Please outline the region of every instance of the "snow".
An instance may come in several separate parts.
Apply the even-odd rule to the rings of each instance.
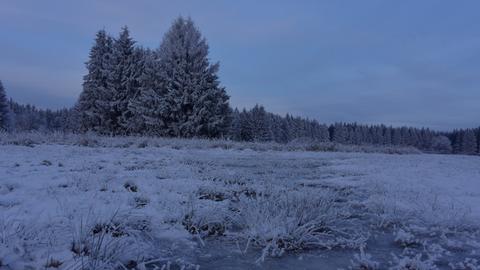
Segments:
[[[343,247],[346,252],[335,266],[346,267],[355,260],[381,269],[415,263],[426,267],[437,264],[459,266],[474,264],[479,260],[480,240],[478,226],[480,222],[480,158],[472,156],[434,155],[402,155],[289,151],[263,151],[213,148],[191,149],[166,146],[138,148],[134,143],[128,147],[88,147],[54,144],[40,144],[33,147],[0,145],[0,269],[42,268],[58,260],[61,269],[78,269],[87,264],[90,268],[117,267],[136,261],[138,270],[142,266],[178,264],[188,268],[215,269],[215,243],[237,257],[250,256],[252,265],[273,263],[268,258],[274,257],[289,258],[305,247],[316,249]],[[111,252],[82,254],[75,247],[101,247]],[[295,226],[298,220],[306,218],[313,229]],[[379,252],[379,239],[386,239],[388,252]],[[318,233],[320,221],[328,232]],[[310,260],[294,260],[296,266]],[[152,260],[159,263],[145,263]]]

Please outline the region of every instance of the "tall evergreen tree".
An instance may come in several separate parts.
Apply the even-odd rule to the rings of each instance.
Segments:
[[[253,122],[251,118],[251,114],[245,109],[242,109],[244,110],[240,113],[240,126],[241,124],[240,133],[241,131],[240,136],[241,140],[246,141],[253,141],[254,139],[254,133]]]
[[[392,128],[390,127],[385,127],[384,130],[384,144],[387,145],[391,145],[392,143]]]
[[[476,133],[477,135],[477,153],[479,153],[480,155],[480,127],[478,128],[477,129]]]
[[[235,108],[232,113],[232,118],[231,125],[229,131],[229,138],[233,140],[239,141],[242,140],[241,137],[241,128],[240,113],[238,109],[236,108]]]
[[[335,142],[340,143],[342,144],[347,142],[347,129],[343,123],[335,123],[332,127],[331,125],[332,141]]]
[[[90,52],[89,59],[86,65],[88,72],[84,77],[83,89],[76,106],[79,115],[80,129],[83,131],[91,130],[103,133],[111,133],[111,120],[113,94],[110,83],[112,66],[112,38],[108,36],[104,30],[100,30],[96,36],[95,43]]]
[[[461,143],[461,151],[462,153],[471,155],[476,153],[477,151],[477,139],[474,130],[470,129],[467,129],[463,134],[462,140]]]
[[[269,117],[263,106],[255,105],[250,112],[251,125],[253,132],[253,140],[263,142],[267,141],[271,141],[273,138],[271,129],[271,125]]]
[[[129,109],[133,114],[131,121],[136,127],[136,133],[164,136],[168,136],[167,124],[169,120],[169,104],[166,103],[166,90],[161,79],[161,71],[158,62],[158,53],[150,50],[144,50],[143,55],[143,67],[140,68],[142,72],[139,78],[139,88],[136,94],[129,102]]]
[[[458,154],[462,153],[463,135],[464,132],[461,130],[454,130],[452,134],[451,133],[452,149],[453,153]]]
[[[8,101],[6,95],[5,90],[1,81],[0,79],[0,130],[5,130],[8,128],[9,122],[9,112]]]
[[[112,121],[114,133],[121,134],[126,134],[131,133],[134,128],[131,121],[130,121],[134,114],[129,108],[129,102],[136,95],[139,88],[139,78],[142,73],[141,67],[142,53],[141,51],[135,49],[135,41],[131,38],[127,27],[123,27],[118,38],[114,41],[112,61],[113,65],[112,70],[112,80],[110,88],[114,94],[113,99],[113,109],[114,113]]]
[[[400,129],[396,128],[392,130],[392,143],[393,145],[397,145],[397,146],[401,144],[401,142],[402,142]]]
[[[205,40],[191,19],[180,18],[176,19],[170,29],[166,34],[159,50],[160,64],[166,95],[165,100],[169,107],[170,115],[168,126],[170,135],[185,137],[200,136],[216,137],[227,133],[230,122],[230,109],[228,103],[229,98],[224,88],[220,86],[217,74],[219,65],[210,63],[208,58],[209,48]]]

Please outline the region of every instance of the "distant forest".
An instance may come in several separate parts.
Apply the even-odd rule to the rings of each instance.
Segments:
[[[55,131],[80,133],[91,132],[112,136],[119,135],[131,135],[177,137],[224,138],[239,141],[270,142],[287,143],[294,141],[312,141],[359,145],[411,146],[426,152],[464,154],[476,155],[480,153],[480,128],[456,130],[449,132],[438,132],[426,128],[396,127],[381,125],[364,125],[353,123],[337,123],[330,125],[322,124],[317,121],[289,115],[283,116],[267,112],[261,104],[249,109],[231,109],[225,88],[221,86],[218,76],[219,63],[210,63],[208,56],[209,50],[206,40],[191,19],[180,18],[176,19],[169,30],[165,35],[159,48],[153,50],[139,46],[130,36],[128,29],[124,27],[118,37],[114,38],[103,30],[98,32],[86,64],[88,72],[84,77],[83,90],[75,106],[69,109],[55,110],[47,110],[39,109],[32,105],[22,105],[8,99],[0,80],[0,128],[9,132],[38,131],[46,132]]]

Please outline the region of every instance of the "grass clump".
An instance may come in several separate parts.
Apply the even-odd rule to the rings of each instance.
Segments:
[[[335,202],[337,197],[336,193],[329,191],[303,191],[282,191],[274,192],[268,196],[246,197],[242,198],[238,204],[238,212],[237,223],[242,229],[242,233],[238,234],[247,241],[247,246],[252,245],[263,248],[263,254],[259,260],[263,260],[267,256],[280,256],[287,251],[323,248],[329,249],[336,248],[353,248],[358,247],[367,239],[355,231],[348,220],[349,216],[344,207]]]

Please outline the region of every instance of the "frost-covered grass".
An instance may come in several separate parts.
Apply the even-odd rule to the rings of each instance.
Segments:
[[[285,252],[312,249],[329,249],[338,247],[345,248],[357,248],[367,239],[361,233],[356,231],[349,219],[351,210],[346,206],[336,202],[338,195],[331,191],[313,191],[309,189],[291,190],[277,190],[272,187],[272,191],[255,198],[242,198],[238,204],[238,217],[236,221],[241,229],[240,237],[249,245],[259,246],[263,249],[260,261],[264,260],[266,256],[282,256]]]
[[[280,261],[290,269],[314,269],[320,262],[334,269],[478,269],[480,258],[480,181],[480,161],[479,157],[438,155],[395,155],[359,153],[295,151],[258,144],[245,144],[223,141],[162,139],[152,138],[120,138],[87,137],[88,143],[79,144],[86,137],[57,134],[49,138],[42,134],[30,139],[34,143],[13,143],[13,139],[3,134],[0,152],[0,269],[156,269],[212,269],[262,267]],[[227,266],[216,260],[217,256],[229,259]],[[297,260],[307,254],[315,259]]]
[[[190,139],[172,138],[152,137],[118,136],[113,137],[105,136],[100,136],[92,133],[82,134],[78,134],[58,132],[48,132],[50,133],[35,132],[9,133],[0,131],[0,145],[20,145],[32,147],[39,144],[50,144],[73,145],[91,147],[107,147],[124,148],[135,147],[139,148],[150,147],[171,147],[177,149],[210,149],[214,148],[242,150],[247,149],[258,151],[300,151],[323,152],[352,152],[375,153],[398,154],[420,154],[421,152],[415,148],[411,147],[371,145],[345,145],[328,142],[319,142],[308,140],[297,140],[287,144],[283,144],[272,142],[239,142],[222,139]]]

